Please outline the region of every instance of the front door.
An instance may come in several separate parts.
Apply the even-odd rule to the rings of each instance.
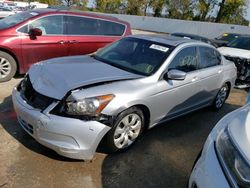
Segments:
[[[157,123],[164,120],[172,118],[184,113],[188,112],[193,109],[197,108],[201,100],[200,91],[201,93],[200,73],[198,69],[197,62],[198,58],[197,57],[197,51],[195,47],[186,47],[179,52],[174,58],[169,65],[167,71],[174,69],[182,71],[186,73],[186,77],[184,80],[180,80],[162,79],[157,83],[156,92],[153,96],[151,101],[153,108],[152,112],[154,117],[159,117],[152,123]]]
[[[26,71],[28,67],[37,62],[51,58],[66,56],[68,55],[68,51],[67,40],[66,36],[64,34],[64,26],[63,22],[64,16],[62,15],[50,15],[45,17],[39,18],[26,25],[19,29],[19,32],[24,33],[21,36],[22,53],[23,61],[26,65]],[[38,28],[42,31],[42,35],[40,36],[33,37],[28,34],[29,28]]]

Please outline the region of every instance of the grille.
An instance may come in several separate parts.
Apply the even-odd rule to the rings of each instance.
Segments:
[[[26,76],[19,85],[18,88],[21,94],[21,96],[27,103],[28,104],[34,108],[42,110],[44,110],[55,100],[52,98],[48,97],[41,94],[36,91],[35,90],[32,85],[28,76]]]

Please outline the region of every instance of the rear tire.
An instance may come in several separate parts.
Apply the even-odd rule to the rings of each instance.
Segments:
[[[133,107],[126,110],[119,114],[111,130],[107,133],[106,138],[106,143],[105,145],[108,152],[111,153],[118,151],[124,151],[131,147],[136,141],[143,131],[145,122],[142,110],[136,107]]]
[[[0,83],[2,82],[9,81],[15,74],[17,69],[17,65],[15,60],[12,56],[5,52],[1,51],[0,52]]]
[[[218,93],[217,94],[212,106],[214,110],[218,110],[221,109],[225,102],[229,94],[229,88],[228,84],[224,84],[220,89]]]

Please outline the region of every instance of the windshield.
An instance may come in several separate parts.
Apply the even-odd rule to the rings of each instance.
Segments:
[[[235,34],[228,34],[226,33],[222,35],[217,38],[219,40],[227,41],[230,42],[234,40],[236,37],[237,39],[239,35]]]
[[[133,73],[147,76],[151,75],[158,70],[158,69],[166,59],[173,49],[173,46],[168,45],[155,42],[142,39],[134,38],[130,37],[128,38],[124,38],[97,52],[93,57],[103,62],[119,68]]]
[[[238,38],[237,38],[231,42],[227,44],[228,47],[237,48],[241,49],[250,50],[250,37],[240,37]]]
[[[20,23],[29,19],[30,18],[38,15],[38,13],[34,12],[20,12],[22,13],[18,13],[4,18],[0,20],[0,29],[4,29],[9,28]]]

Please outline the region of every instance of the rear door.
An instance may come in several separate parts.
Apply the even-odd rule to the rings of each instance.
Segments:
[[[25,25],[18,30],[19,32],[23,33],[21,42],[22,48],[22,54],[23,60],[26,64],[26,68],[27,68],[34,63],[51,58],[64,56],[68,55],[67,43],[66,42],[67,38],[64,34],[64,15],[48,15],[30,22],[29,24]],[[34,38],[27,34],[30,28],[39,28],[42,32],[42,36],[38,36]]]
[[[202,87],[203,99],[203,103],[208,103],[212,101],[215,97],[218,91],[222,85],[223,76],[222,71],[223,71],[223,67],[220,53],[215,49],[210,47],[202,46],[201,46],[197,49],[199,49],[199,66],[201,74],[200,79],[201,79]]]
[[[88,54],[94,52],[98,49],[104,47],[104,46],[121,38],[125,31],[126,27],[122,24],[109,21],[100,19],[74,15],[67,15],[66,18],[67,27],[66,30],[67,37],[69,50],[69,55],[79,55]]]

